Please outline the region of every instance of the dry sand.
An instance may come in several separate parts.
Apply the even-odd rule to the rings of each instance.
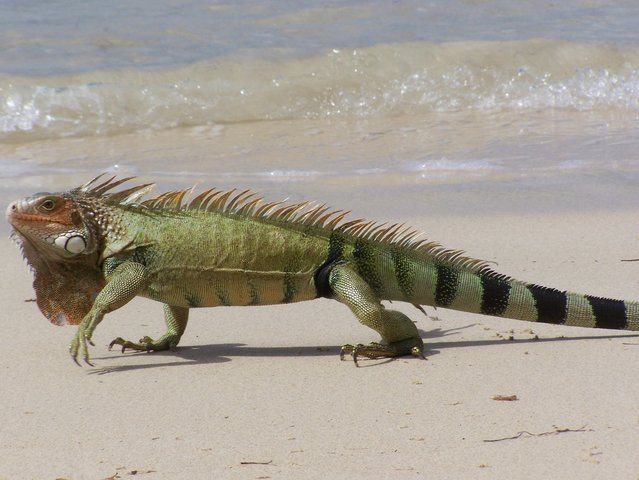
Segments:
[[[94,336],[93,367],[75,367],[66,351],[75,327],[56,328],[45,321],[32,301],[31,278],[16,248],[7,240],[0,243],[3,351],[0,397],[0,479],[208,478],[231,479],[421,478],[436,479],[481,478],[636,479],[639,474],[639,373],[639,337],[616,332],[541,325],[428,308],[429,319],[409,305],[400,307],[416,320],[427,343],[427,360],[363,361],[361,369],[338,358],[340,343],[376,340],[375,333],[359,325],[345,307],[327,300],[277,307],[204,309],[195,311],[180,348],[174,353],[128,354],[107,351],[106,344],[118,334],[131,339],[162,333],[161,304],[139,299],[107,317]],[[639,257],[638,226],[633,212],[603,212],[558,215],[418,218],[410,222],[447,246],[465,249],[470,255],[498,262],[498,271],[542,284],[613,297],[638,298],[639,263],[622,263],[619,259]],[[517,395],[518,401],[496,401],[495,395]]]

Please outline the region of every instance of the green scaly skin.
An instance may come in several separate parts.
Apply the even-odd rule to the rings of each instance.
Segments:
[[[414,323],[403,313],[383,307],[381,300],[404,301],[416,306],[429,305],[517,319],[578,326],[639,330],[639,304],[555,290],[505,277],[491,270],[486,264],[430,242],[413,240],[417,233],[401,225],[386,226],[360,220],[344,221],[342,211],[332,212],[324,206],[265,204],[248,192],[236,193],[208,190],[184,205],[186,191],[170,192],[146,201],[139,200],[153,185],[147,184],[112,193],[113,189],[128,179],[99,181],[99,177],[78,188],[57,194],[40,194],[11,203],[6,213],[25,256],[36,274],[34,282],[39,308],[54,324],[80,323],[69,350],[75,362],[80,355],[88,364],[92,334],[106,314],[125,305],[138,295],[164,303],[167,332],[156,340],[146,336],[136,343],[118,337],[109,344],[145,352],[176,348],[187,326],[189,309],[202,307],[281,304],[330,297],[348,306],[360,322],[380,333],[381,343],[345,345],[340,355],[351,354],[356,364],[358,357],[381,358],[412,354],[423,358],[423,342]]]

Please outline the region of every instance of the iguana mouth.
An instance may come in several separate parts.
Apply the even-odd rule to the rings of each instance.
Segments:
[[[8,207],[5,213],[7,221],[9,222],[12,227],[19,231],[24,231],[27,223],[38,223],[41,225],[45,224],[54,225],[58,225],[65,228],[71,225],[66,222],[60,221],[60,218],[54,218],[35,213],[29,213],[22,211],[20,202],[12,202]]]
[[[22,213],[17,212],[11,212],[7,216],[9,222],[13,224],[10,220],[23,220],[31,222],[35,222],[36,221],[63,225],[63,223],[47,218],[43,218],[39,215]]]

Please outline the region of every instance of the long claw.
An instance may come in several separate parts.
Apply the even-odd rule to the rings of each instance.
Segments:
[[[353,345],[349,344],[342,345],[340,352],[340,360],[343,361],[346,354],[350,354],[352,359],[357,367],[360,367],[357,359],[357,350],[365,346],[362,344]]]
[[[77,351],[73,351],[73,348],[71,348],[71,357],[73,361],[77,366],[82,367],[83,365],[79,362],[78,357]],[[92,367],[96,366],[91,362],[88,352],[85,352],[82,358],[84,362],[85,363],[90,366]],[[84,349],[82,350],[86,350],[86,345]]]
[[[109,351],[112,350],[113,346],[116,344],[121,345],[121,342],[125,342],[123,341],[125,340],[120,337],[117,337],[109,343],[108,349]],[[124,349],[123,352],[121,353],[124,353]]]
[[[71,357],[73,361],[78,367],[82,367],[82,365],[78,362],[77,357],[77,355],[75,355],[71,354]]]
[[[355,348],[355,346],[350,344],[346,344],[341,347],[340,352],[340,361],[344,361],[345,354],[351,354],[352,356],[352,353]],[[359,344],[357,345],[361,345],[363,344]]]

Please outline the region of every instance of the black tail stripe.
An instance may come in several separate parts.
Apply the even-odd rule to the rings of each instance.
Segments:
[[[627,320],[626,307],[624,302],[620,300],[615,300],[598,297],[586,296],[586,298],[590,303],[596,321],[595,326],[596,328],[619,329],[625,329],[627,326]]]
[[[566,292],[551,288],[534,285],[527,285],[528,290],[532,293],[535,300],[538,317],[539,322],[554,324],[564,324],[566,320],[567,306],[567,296]]]
[[[492,274],[481,275],[481,280],[483,293],[482,294],[481,313],[488,315],[502,316],[506,310],[508,306],[511,286],[509,281]]]
[[[437,265],[437,279],[435,293],[435,303],[437,306],[448,307],[453,301],[457,293],[458,285],[458,273],[456,270],[443,265]]]

